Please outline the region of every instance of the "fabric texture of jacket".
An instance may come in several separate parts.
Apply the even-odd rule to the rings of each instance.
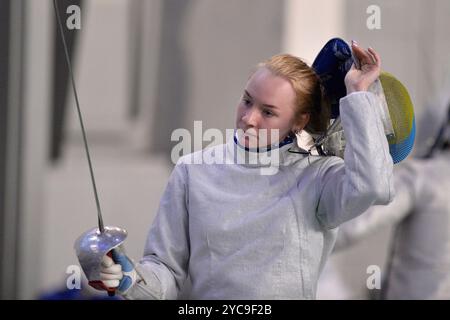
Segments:
[[[292,152],[300,150],[295,141],[275,150],[257,153],[245,150],[231,139],[227,143],[206,149],[181,157],[171,175],[148,235],[143,257],[139,264],[147,284],[137,282],[126,295],[126,299],[176,299],[188,275],[191,283],[188,299],[314,299],[319,275],[335,243],[337,227],[342,223],[359,215],[372,205],[389,203],[393,199],[392,162],[379,113],[380,101],[370,92],[357,92],[340,99],[341,117],[346,139],[345,162],[341,158],[306,155]],[[219,164],[210,159],[225,159]]]

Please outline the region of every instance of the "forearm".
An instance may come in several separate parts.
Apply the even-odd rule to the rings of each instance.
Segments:
[[[376,96],[368,92],[357,92],[347,96],[340,101],[340,112],[346,140],[346,147],[344,157],[344,164],[324,165],[319,174],[322,183],[321,198],[319,203],[318,216],[328,228],[336,227],[342,223],[355,217],[367,210],[372,205],[389,203],[393,199],[394,191],[392,173],[393,165],[378,108],[380,107]]]
[[[355,92],[341,99],[341,115],[345,138],[347,142],[346,149],[344,154],[347,183],[355,186],[359,193],[373,195],[374,202],[368,205],[379,204],[386,204],[392,201],[394,188],[393,181],[393,162],[389,152],[389,148],[381,119],[381,103],[375,95],[369,92]]]

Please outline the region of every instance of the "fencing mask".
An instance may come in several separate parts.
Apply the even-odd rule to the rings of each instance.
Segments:
[[[345,41],[339,38],[333,38],[325,44],[314,61],[312,67],[320,78],[331,105],[331,116],[332,122],[326,133],[317,140],[315,145],[321,148],[325,154],[338,156],[343,158],[345,147],[345,139],[339,116],[339,100],[347,94],[344,80],[346,74],[354,62],[358,66],[358,61],[353,57],[351,48]],[[413,105],[408,92],[404,85],[392,75],[386,72],[381,72],[379,78],[370,86],[369,90],[378,96],[382,102],[382,120],[391,155],[394,163],[398,163],[407,157],[413,147],[415,136],[415,122]]]

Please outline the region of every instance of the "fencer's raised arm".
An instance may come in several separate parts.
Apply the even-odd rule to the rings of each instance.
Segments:
[[[363,50],[353,43],[352,50],[360,62],[360,70],[353,66],[347,74],[345,80],[348,95],[340,100],[340,115],[346,141],[346,147],[344,155],[344,165],[341,159],[334,157],[330,158],[324,163],[319,171],[319,189],[320,198],[317,211],[317,217],[326,228],[333,228],[359,215],[373,205],[389,203],[393,199],[394,191],[392,174],[393,170],[393,162],[389,152],[389,148],[381,119],[381,101],[374,94],[367,91],[371,83],[376,80],[380,73],[381,59],[373,49]]]
[[[320,198],[317,212],[317,216],[324,226],[333,228],[361,214],[373,205],[389,203],[393,199],[394,191],[392,172],[393,168],[393,162],[389,152],[388,144],[380,118],[379,111],[381,107],[379,99],[372,92],[354,92],[340,100],[340,111],[344,133],[347,142],[344,156],[345,162],[335,157],[328,158],[319,171],[319,189]]]

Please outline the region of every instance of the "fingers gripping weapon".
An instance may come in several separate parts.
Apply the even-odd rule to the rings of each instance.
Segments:
[[[91,160],[84,126],[71,64],[61,19],[58,8],[57,0],[53,0],[53,4],[65,53],[66,60],[76,104],[78,117],[81,127],[84,145],[87,157],[97,210],[98,228],[91,229],[82,234],[76,241],[74,247],[80,264],[88,280],[90,285],[99,290],[107,290],[109,295],[115,295],[115,288],[108,288],[101,280],[100,275],[101,263],[104,256],[108,255],[112,258],[113,249],[117,254],[120,250],[123,255],[125,253],[122,245],[127,236],[127,231],[119,227],[109,226],[104,226],[99,199]],[[133,261],[127,257],[127,258],[134,267]],[[138,275],[139,271],[135,268]]]
[[[121,250],[120,248],[128,234],[123,228],[107,226],[103,228],[103,232],[100,231],[100,228],[92,228],[81,235],[76,241],[74,247],[80,264],[91,286],[99,290],[106,290],[110,296],[115,293],[115,288],[109,288],[102,283],[100,273],[102,260],[105,255],[112,257],[112,250]]]

